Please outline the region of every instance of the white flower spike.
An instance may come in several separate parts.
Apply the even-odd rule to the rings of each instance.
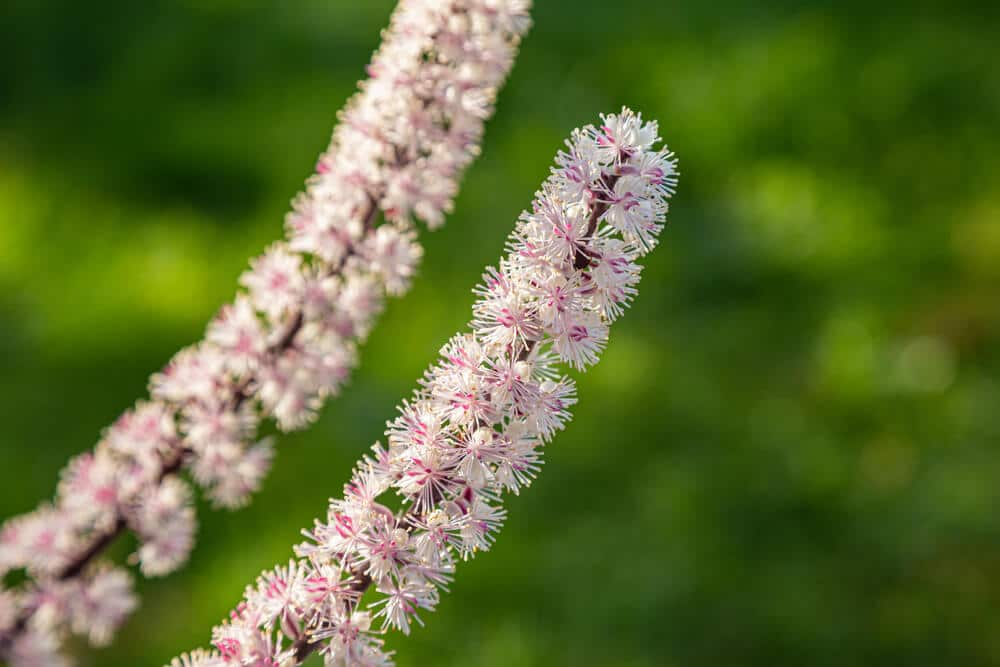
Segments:
[[[298,561],[263,574],[229,619],[213,631],[214,653],[195,652],[170,664],[200,666],[300,665],[313,652],[322,652],[327,666],[391,665],[382,635],[391,629],[407,633],[435,608],[452,577],[457,563],[491,547],[506,517],[501,495],[528,487],[540,468],[543,447],[570,418],[569,408],[576,402],[573,380],[561,374],[565,365],[583,369],[596,362],[607,341],[608,328],[633,298],[639,279],[639,259],[655,246],[677,178],[672,153],[653,147],[659,140],[656,125],[625,109],[619,114],[603,116],[600,128],[589,126],[575,132],[529,212],[521,216],[498,268],[487,270],[478,289],[471,332],[454,336],[441,350],[441,359],[427,371],[413,397],[400,406],[399,415],[386,426],[387,449],[378,444],[358,464],[342,498],[332,500],[325,521],[318,521],[295,551]],[[623,224],[616,206],[623,196],[618,184],[626,178],[631,201],[629,224]],[[394,513],[378,499],[390,490],[402,497],[402,509]],[[374,591],[373,601],[361,610],[361,595]]]

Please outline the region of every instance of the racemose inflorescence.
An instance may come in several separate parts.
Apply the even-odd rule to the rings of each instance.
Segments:
[[[332,141],[287,218],[287,238],[254,260],[240,281],[245,290],[210,323],[204,340],[178,353],[150,382],[150,399],[136,404],[107,429],[96,448],[73,459],[63,471],[55,500],[28,514],[8,520],[0,530],[0,575],[24,568],[29,580],[16,590],[0,590],[0,656],[16,667],[65,665],[58,648],[70,631],[103,644],[137,604],[129,572],[97,559],[114,538],[128,529],[139,538],[139,547],[133,558],[145,576],[163,575],[182,565],[193,546],[196,524],[191,487],[176,474],[187,470],[217,506],[241,507],[266,473],[273,455],[269,440],[257,442],[258,423],[272,417],[283,431],[309,425],[324,399],[338,391],[357,362],[356,348],[372,326],[386,296],[406,292],[422,253],[415,231],[416,219],[434,229],[450,210],[462,172],[478,153],[484,122],[492,113],[495,94],[511,67],[521,37],[528,28],[530,0],[401,0],[359,91],[341,113]]]
[[[212,631],[213,652],[200,650],[175,658],[169,667],[293,666],[319,651],[329,666],[374,666],[392,663],[382,635],[389,630],[410,631],[423,612],[433,610],[454,574],[457,562],[490,548],[505,518],[502,496],[528,486],[541,466],[543,448],[571,417],[569,409],[576,401],[574,382],[563,374],[566,365],[582,370],[597,362],[608,339],[609,328],[635,296],[642,257],[655,246],[676,181],[675,161],[667,148],[658,148],[657,124],[625,109],[619,114],[602,116],[602,125],[575,131],[529,211],[521,216],[498,266],[487,269],[476,292],[471,332],[457,335],[442,348],[440,360],[426,372],[412,398],[400,405],[398,417],[388,423],[385,446],[377,443],[357,466],[341,497],[331,500],[327,517],[308,530],[289,564],[264,572],[225,622]],[[402,499],[399,511],[389,509],[383,496],[394,493]]]

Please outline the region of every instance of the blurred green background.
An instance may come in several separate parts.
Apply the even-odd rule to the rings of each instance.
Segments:
[[[298,534],[340,489],[356,456],[374,440],[442,343],[470,319],[471,288],[501,246],[570,130],[626,103],[654,119],[681,162],[682,179],[661,249],[651,256],[637,304],[615,329],[603,362],[580,379],[577,419],[552,445],[544,472],[529,492],[509,501],[510,518],[493,553],[461,566],[452,592],[409,638],[390,637],[400,665],[1000,665],[1000,263],[1000,26],[996,3],[775,2],[630,0],[539,0],[531,32],[446,228],[423,236],[428,253],[414,291],[391,305],[368,343],[351,387],[310,431],[282,438],[275,468],[250,508],[235,514],[200,510],[200,539],[188,567],[170,578],[141,582],[142,606],[109,650],[78,649],[84,666],[159,665],[183,649],[201,645],[259,570],[286,559]],[[248,258],[280,235],[283,212],[326,143],[335,112],[353,90],[391,10],[391,0],[104,0],[5,0],[0,8],[0,278],[0,518],[28,510],[54,491],[57,470],[144,391],[146,378],[178,348],[200,337],[205,322],[231,295]]]

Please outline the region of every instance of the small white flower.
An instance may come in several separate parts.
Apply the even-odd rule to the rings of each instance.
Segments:
[[[283,621],[288,630],[296,631],[299,620],[299,612],[305,592],[305,581],[311,570],[302,567],[293,559],[285,566],[279,566],[270,571],[262,573],[258,578],[255,587],[248,587],[245,598],[251,612],[259,624],[266,625],[278,620]],[[287,636],[293,632],[286,632]]]
[[[155,402],[138,402],[134,409],[123,413],[119,418],[106,432],[106,441],[109,448],[121,456],[131,460],[151,473],[158,468],[162,453],[169,450],[176,436],[176,429],[173,415],[163,404]]]
[[[182,350],[175,355],[161,373],[155,374],[150,380],[150,393],[153,398],[164,402],[181,403],[191,400],[211,400],[215,397],[217,389],[224,380],[223,376],[226,360],[217,348],[206,345],[195,345]],[[166,407],[157,405],[155,408],[165,412]],[[170,419],[168,414],[164,419]]]
[[[316,255],[329,264],[334,265],[342,262],[356,240],[350,228],[336,223],[340,220],[352,217],[346,203],[304,194],[296,198],[293,204],[293,209],[286,218],[286,226],[290,233],[289,248],[295,252]]]
[[[382,607],[374,616],[383,618],[383,629],[391,628],[399,630],[404,634],[409,635],[411,620],[424,625],[417,612],[421,609],[434,610],[439,598],[438,591],[435,587],[420,579],[412,579],[403,577],[399,579],[386,579],[381,582],[377,590],[384,596],[372,605]]]
[[[641,267],[635,261],[635,252],[624,242],[616,238],[606,238],[600,240],[591,265],[590,277],[594,286],[592,297],[595,305],[606,320],[613,321],[623,313],[625,308],[637,292],[636,286],[639,282]]]
[[[247,287],[255,307],[266,314],[272,321],[277,322],[284,313],[292,311],[298,303],[304,283],[302,272],[302,258],[297,254],[291,252],[281,243],[273,245],[265,254],[251,261],[251,270],[244,273],[239,282]]]
[[[656,121],[646,123],[642,122],[641,114],[636,114],[624,107],[620,114],[601,114],[602,124],[596,136],[599,158],[605,164],[619,161],[623,162],[634,157],[637,151],[647,151],[659,139]]]
[[[391,225],[382,225],[375,230],[373,235],[369,236],[363,251],[370,264],[371,270],[380,276],[387,292],[393,295],[399,295],[406,291],[415,272],[418,263],[423,253],[422,247],[416,243],[413,230],[401,230]]]
[[[561,358],[575,368],[581,370],[596,363],[607,342],[608,328],[598,314],[590,312],[580,312],[565,321],[563,328],[558,331],[554,340],[554,348]]]
[[[222,358],[226,368],[237,376],[242,377],[258,365],[266,348],[265,335],[259,319],[248,297],[241,295],[231,304],[223,307],[217,316],[210,324],[205,338],[218,347],[222,353]]]
[[[248,448],[242,444],[224,443],[207,447],[198,453],[191,465],[192,471],[197,481],[208,489],[208,495],[216,506],[233,509],[241,507],[247,503],[251,494],[257,490],[270,467],[273,457],[273,438],[267,438]]]
[[[87,636],[91,644],[98,646],[106,645],[117,629],[138,605],[138,600],[133,590],[131,577],[125,570],[106,566],[87,574],[81,591],[72,597],[70,604],[71,627],[75,633]]]
[[[149,577],[165,575],[179,567],[188,557],[193,546],[196,523],[190,486],[175,477],[168,477],[158,486],[150,489],[136,499],[134,508],[128,512],[128,523],[140,538],[141,544],[133,559],[139,563],[143,575]]]
[[[33,575],[51,575],[65,567],[80,548],[79,536],[75,533],[71,515],[47,504],[43,504],[32,512],[15,518],[6,523],[0,537],[2,564],[6,569],[25,568]]]
[[[117,516],[121,476],[123,472],[121,466],[113,457],[107,448],[99,448],[92,453],[87,452],[71,460],[63,473],[57,492],[59,508],[69,514],[76,525],[89,526],[102,531],[110,529],[116,520]]]

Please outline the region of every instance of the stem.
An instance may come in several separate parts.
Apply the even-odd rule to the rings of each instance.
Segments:
[[[585,239],[591,238],[596,231],[600,218],[607,210],[610,202],[597,200],[589,218]],[[589,266],[594,257],[582,247],[577,250],[573,265],[575,269],[581,270]],[[602,182],[609,193],[613,194],[615,185],[619,177],[607,175],[602,178]]]

